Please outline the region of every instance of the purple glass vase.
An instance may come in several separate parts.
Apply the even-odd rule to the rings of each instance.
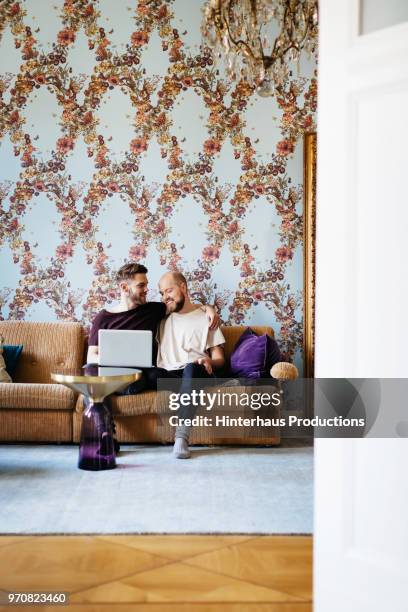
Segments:
[[[89,470],[96,471],[116,468],[116,459],[111,424],[111,419],[109,411],[103,402],[92,402],[92,400],[88,400],[85,405],[84,413],[83,411],[79,452],[78,468],[85,470]]]

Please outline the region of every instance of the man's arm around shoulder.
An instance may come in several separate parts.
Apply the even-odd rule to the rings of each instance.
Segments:
[[[206,313],[210,332],[216,330],[220,323],[220,317],[217,312],[214,306],[206,305],[196,304],[196,306]]]

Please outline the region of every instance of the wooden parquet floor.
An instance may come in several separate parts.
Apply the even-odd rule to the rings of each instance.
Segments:
[[[308,536],[220,536],[180,535],[105,536],[0,536],[0,589],[3,599],[8,592],[69,591],[69,605],[0,606],[0,610],[44,610],[55,612],[69,610],[76,612],[188,612],[312,612],[312,538]]]

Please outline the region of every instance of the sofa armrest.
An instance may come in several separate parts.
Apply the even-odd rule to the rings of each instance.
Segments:
[[[293,380],[297,379],[298,375],[298,370],[293,364],[285,362],[278,362],[271,368],[270,373],[272,377],[280,381]]]

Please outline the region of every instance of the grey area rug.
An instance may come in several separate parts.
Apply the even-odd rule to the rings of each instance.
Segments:
[[[118,469],[101,472],[88,472],[76,469],[78,447],[65,445],[5,445],[0,447],[0,534],[143,533],[210,533],[308,534],[312,532],[313,516],[313,448],[193,447],[191,460],[175,460],[171,454],[171,446],[125,446],[118,456]]]

